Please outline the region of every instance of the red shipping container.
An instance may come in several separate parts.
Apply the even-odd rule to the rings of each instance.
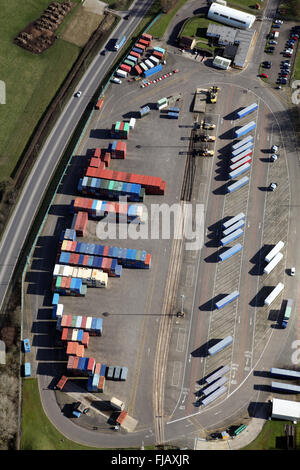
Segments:
[[[111,159],[111,156],[109,152],[106,152],[104,158],[105,167],[108,167]]]
[[[95,365],[94,374],[98,374],[98,375],[100,374],[101,364],[102,363],[96,363]]]
[[[151,41],[147,40],[141,38],[139,41],[139,44],[145,45],[147,47],[150,45]]]
[[[94,152],[93,156],[99,158],[101,157],[101,150],[100,148],[96,148],[94,151]]]
[[[95,359],[93,358],[89,358],[87,368],[88,371],[92,373],[94,372],[95,363]]]
[[[74,356],[69,356],[67,364],[67,369],[73,369],[74,363]]]
[[[63,328],[61,338],[61,340],[65,341],[66,339],[67,341],[68,329],[69,328]]]
[[[82,343],[84,346],[85,347],[87,348],[89,344],[89,334],[88,332],[84,332],[83,334]],[[82,327],[84,330],[85,325],[84,323],[84,327]]]
[[[77,371],[76,370],[78,367],[79,357],[75,356],[71,356],[73,357],[73,371]]]
[[[124,128],[124,124],[125,124],[123,120],[120,124],[119,132],[120,130],[121,132]]]
[[[66,325],[67,327],[71,327],[72,321],[72,315],[67,315]]]
[[[86,212],[80,211],[77,213],[77,217],[74,228],[76,232],[76,235],[80,236],[84,236],[88,221],[88,213]]]
[[[101,163],[101,159],[96,157],[92,157],[89,164],[91,167],[95,167],[97,168],[99,167]]]
[[[132,50],[130,53],[130,55],[137,58],[138,60],[140,58],[140,54]]]
[[[83,260],[83,266],[88,266],[88,262],[89,256],[88,255],[84,255]]]
[[[128,416],[128,412],[124,410],[122,410],[119,415],[117,419],[116,418],[116,422],[120,425],[124,422],[125,418]]]
[[[77,342],[68,342],[67,345],[67,349],[66,353],[69,355],[76,355],[77,348],[78,344]]]
[[[62,390],[68,379],[68,377],[64,376],[62,376],[56,386],[57,389]]]
[[[100,110],[102,107],[104,102],[103,98],[100,98],[97,102],[95,106],[96,109]]]
[[[81,325],[81,329],[85,329],[86,325],[86,322],[87,318],[86,317],[82,317]]]
[[[151,41],[153,39],[152,35],[151,35],[147,33],[143,33],[141,37],[146,40]]]
[[[126,72],[130,72],[131,71],[131,67],[129,65],[125,64],[121,64],[120,69],[126,71]]]
[[[153,56],[158,58],[158,59],[162,60],[164,56],[161,52],[154,50],[153,52]]]
[[[143,72],[139,65],[137,65],[134,67],[136,72],[137,72],[138,75],[141,75]]]
[[[104,392],[105,382],[105,378],[104,376],[100,376],[98,384],[98,391],[103,393]]]
[[[139,42],[135,44],[135,47],[143,50],[143,52],[146,48],[147,47],[143,44]]]
[[[79,357],[84,357],[84,345],[81,345],[77,343],[76,352],[76,356]]]

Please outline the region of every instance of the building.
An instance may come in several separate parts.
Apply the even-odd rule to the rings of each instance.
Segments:
[[[209,9],[207,16],[208,18],[221,23],[234,27],[242,29],[247,29],[251,28],[256,18],[255,16],[232,8],[216,3],[212,3]]]
[[[273,397],[272,404],[272,410],[271,417],[277,419],[287,420],[294,421],[299,421],[300,419],[300,402],[297,402],[293,401],[274,398]]]
[[[183,49],[186,49],[191,50],[195,47],[196,41],[194,38],[187,36],[182,36],[179,40],[179,47]]]
[[[217,56],[214,58],[213,65],[214,66],[221,69],[226,70],[228,69],[231,64],[231,60],[220,56]]]
[[[245,67],[250,48],[253,42],[256,32],[255,30],[245,30],[237,29],[225,26],[218,25],[210,23],[208,26],[206,33],[207,37],[214,38],[218,40],[218,45],[225,46],[223,56],[228,59],[232,59],[232,66],[241,69]]]

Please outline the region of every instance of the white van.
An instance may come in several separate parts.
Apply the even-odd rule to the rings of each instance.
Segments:
[[[114,77],[110,80],[114,83],[120,84],[123,82],[121,80],[115,77]]]

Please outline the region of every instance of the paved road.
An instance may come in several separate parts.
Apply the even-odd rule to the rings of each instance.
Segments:
[[[0,249],[0,309],[1,309],[21,251],[45,191],[67,144],[85,109],[98,86],[116,57],[116,52],[108,52],[106,56],[97,55],[84,75],[78,86],[78,90],[83,91],[80,100],[72,97],[66,105],[47,140],[27,180],[1,240]],[[131,9],[133,13],[129,20],[121,20],[117,28],[110,36],[108,40],[125,35],[129,37],[138,25],[148,8],[152,4],[152,0],[136,0],[133,4]]]

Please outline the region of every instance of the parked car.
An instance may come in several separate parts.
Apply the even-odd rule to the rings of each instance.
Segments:
[[[271,151],[275,153],[279,150],[279,147],[275,145],[274,144],[271,148]]]
[[[273,182],[271,182],[269,186],[269,190],[271,191],[275,191],[277,187],[277,183]]]
[[[278,159],[278,155],[274,154],[272,154],[271,157],[271,161],[273,162],[277,160]]]
[[[272,62],[268,61],[264,61],[262,64],[263,67],[269,69],[271,68],[272,64]]]
[[[279,25],[283,24],[283,21],[279,19],[275,19],[274,22],[276,24],[281,24]]]
[[[290,275],[293,276],[295,275],[295,267],[292,267],[290,270]]]
[[[273,27],[275,29],[279,29],[280,28],[280,24],[273,24],[272,28]]]
[[[268,74],[262,73],[261,72],[260,77],[264,78],[268,78],[269,77]]]
[[[275,46],[269,46],[270,51],[271,50],[275,50]]]
[[[270,39],[269,44],[273,45],[277,45],[279,43],[275,40],[271,40]]]
[[[121,84],[122,82],[119,78],[115,77],[114,77],[110,80],[114,83]]]

